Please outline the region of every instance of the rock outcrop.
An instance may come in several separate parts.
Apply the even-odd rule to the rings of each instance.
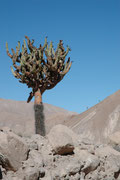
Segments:
[[[58,125],[53,127],[50,132],[45,138],[39,135],[33,135],[30,137],[20,137],[15,134],[9,130],[4,130],[6,129],[0,131],[0,164],[2,171],[3,179],[6,180],[89,180],[113,180],[120,179],[120,152],[114,148],[113,143],[114,138],[112,138],[112,144],[95,144],[87,139],[81,139],[78,135],[71,131],[68,127],[62,125]],[[118,131],[117,134],[118,139],[120,138],[120,134]],[[109,143],[111,136],[108,140]],[[119,144],[118,140],[116,144]]]

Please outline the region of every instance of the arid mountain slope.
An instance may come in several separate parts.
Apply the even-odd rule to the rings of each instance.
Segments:
[[[120,130],[120,90],[118,90],[118,91],[105,99],[91,108],[84,112],[78,115],[72,116],[69,121],[66,121],[65,125],[69,126],[69,127],[77,133],[80,134],[81,137],[88,138],[97,142],[104,142],[105,140],[108,136],[116,131]]]
[[[81,136],[83,138],[88,138],[96,142],[104,142],[107,137],[111,134],[115,132],[120,130],[120,90],[105,99],[91,108],[84,112],[80,114],[74,113],[63,109],[58,107],[53,106],[48,104],[44,104],[45,122],[46,128],[47,134],[53,126],[57,124],[62,124],[66,125]],[[34,116],[33,103],[26,104],[28,103],[21,101],[19,102],[17,101],[0,99],[0,127],[6,126],[9,127],[16,133],[27,136],[31,134],[34,134]]]
[[[0,99],[0,127],[2,127],[6,126],[12,129],[14,132],[19,134],[20,135],[25,135],[27,136],[34,133],[34,114],[33,103],[27,103],[23,101],[16,101],[10,100]],[[46,126],[46,130],[48,133],[50,129],[55,125],[61,123],[63,124],[63,122],[71,117],[71,115],[76,114],[76,113],[71,112],[58,107],[47,104],[44,104],[45,122]]]

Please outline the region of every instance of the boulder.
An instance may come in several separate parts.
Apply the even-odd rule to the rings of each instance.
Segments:
[[[105,167],[106,173],[108,171],[117,175],[117,171],[118,172],[120,173],[120,156],[112,155],[110,155],[110,156],[106,158]]]
[[[35,167],[31,165],[25,167],[23,167],[18,170],[15,174],[14,176],[17,178],[14,180],[17,180],[18,177],[18,180],[38,180],[40,176],[40,169],[37,167]],[[12,178],[10,179],[12,180]]]
[[[31,138],[33,142],[37,144],[38,150],[38,151],[42,156],[43,161],[45,166],[47,165],[51,166],[51,165],[53,161],[53,157],[52,148],[50,144],[49,143],[48,139],[45,137],[40,136],[42,135],[35,134],[37,135],[33,135]]]
[[[24,169],[23,176],[23,180],[38,180],[39,176],[39,169],[35,167],[27,167]]]
[[[99,158],[95,155],[91,154],[86,150],[82,150],[78,148],[76,148],[75,151],[74,150],[76,156],[77,156],[83,167],[82,166],[81,171],[85,173],[86,174],[87,174],[92,171],[93,171],[99,166],[100,162]]]
[[[99,175],[97,170],[94,171],[90,173],[85,176],[86,179],[95,180],[100,180]]]
[[[72,134],[73,132],[67,127],[63,125],[57,125],[53,127],[47,137],[48,137],[49,143],[50,143],[52,147],[52,151],[56,154],[62,155],[69,154],[73,153],[74,147],[74,146],[72,138]]]
[[[115,132],[115,133],[110,135],[108,138],[108,144],[114,148],[116,150],[120,152],[120,131],[119,131]]]
[[[108,157],[109,155],[113,155],[120,156],[120,152],[117,151],[111,147],[107,145],[106,146],[100,147],[96,149],[95,153],[97,156],[102,158],[103,157]]]
[[[90,172],[95,170],[95,168],[96,170],[99,165],[100,161],[96,156],[92,155],[90,155],[86,160],[84,166],[81,170],[84,172],[86,173],[84,174],[88,174]]]
[[[31,150],[29,153],[28,161],[29,160],[33,161],[31,162],[34,163],[34,166],[39,168],[42,167],[44,162],[43,163],[43,159],[41,153],[36,150]],[[26,163],[26,166],[30,166],[29,162],[27,165]],[[26,160],[25,162],[27,162]]]
[[[0,165],[7,170],[14,170],[14,169],[11,164],[8,158],[9,157],[7,157],[0,153]]]
[[[67,174],[71,176],[72,175],[74,175],[80,172],[81,167],[81,163],[78,163],[80,162],[76,159],[77,160],[74,159],[68,163],[69,164],[65,166],[67,167],[65,168],[67,172]]]
[[[3,175],[3,180],[23,180],[23,178],[22,177],[18,177],[17,174],[12,171],[8,171],[7,173]]]
[[[28,152],[29,150],[23,139],[12,132],[10,131],[5,132],[1,130],[0,133],[0,152],[5,158],[7,162],[7,165],[9,165],[9,167],[5,167],[5,168],[10,169],[15,171],[21,166],[21,162],[27,159]]]
[[[31,139],[33,138],[24,137],[24,140],[30,150],[38,150],[38,146],[36,142],[33,140]]]
[[[47,138],[42,136],[38,134],[35,134],[31,136],[31,141],[33,141],[33,143],[36,143],[39,151],[40,150],[41,150],[42,147],[46,144],[48,143],[45,141],[48,141]]]
[[[43,165],[43,160],[41,155],[40,152],[36,151],[37,150],[33,150],[29,152],[29,155],[27,160],[22,162],[22,165],[20,169],[19,168],[19,173],[20,175],[22,170],[25,171],[25,175],[27,171],[28,170],[31,168],[35,168],[38,169],[42,168],[44,164]],[[29,168],[29,169],[26,168],[30,167]]]

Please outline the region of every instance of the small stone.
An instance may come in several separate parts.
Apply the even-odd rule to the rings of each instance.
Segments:
[[[41,167],[39,170],[39,174],[40,178],[43,178],[45,176],[45,172],[44,168]]]

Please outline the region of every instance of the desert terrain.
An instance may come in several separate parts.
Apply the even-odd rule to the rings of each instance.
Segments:
[[[102,101],[81,114],[77,114],[49,104],[44,104],[45,121],[46,131],[46,136],[42,136],[38,134],[35,134],[34,121],[34,114],[33,103],[20,102],[11,100],[0,99],[0,166],[2,174],[0,179],[9,180],[89,180],[87,179],[96,180],[120,180],[120,90],[119,90]]]

